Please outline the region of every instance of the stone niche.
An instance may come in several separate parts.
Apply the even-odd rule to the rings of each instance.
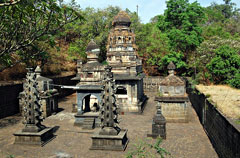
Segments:
[[[179,77],[175,75],[175,66],[172,62],[168,65],[169,75],[163,79],[160,83],[158,95],[155,99],[155,101],[159,102],[162,108],[162,113],[166,119],[167,122],[188,122],[189,120],[189,114],[190,106],[191,106],[189,101],[188,96],[186,93],[186,85],[184,80]]]
[[[59,94],[57,90],[53,88],[53,80],[45,77],[41,76],[41,70],[39,66],[37,66],[36,70],[35,68],[36,78],[37,76],[36,80],[38,84],[38,88],[42,106],[43,112],[43,117],[45,117],[45,118],[57,112],[58,110],[58,96]],[[20,112],[23,116],[23,112],[24,96],[24,91],[19,94],[19,102]]]

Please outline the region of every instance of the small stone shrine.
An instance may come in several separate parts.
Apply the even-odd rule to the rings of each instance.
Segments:
[[[43,121],[42,112],[42,108],[41,99],[39,94],[37,78],[37,74],[30,68],[27,74],[26,78],[26,82],[24,85],[24,102],[23,106],[24,112],[23,110],[24,115],[24,119],[23,124],[25,125],[23,129],[22,130],[15,133],[14,132],[15,140],[15,144],[23,144],[34,145],[38,145],[42,146],[43,145],[54,137],[53,134],[53,128],[46,127],[40,123]]]
[[[163,138],[164,139],[166,139],[166,120],[164,116],[162,115],[161,108],[160,104],[158,103],[157,107],[157,111],[153,118],[152,125],[152,134],[149,134],[146,136],[156,138],[159,136]]]
[[[142,71],[142,61],[138,58],[137,53],[137,47],[135,43],[135,34],[130,28],[131,23],[130,18],[126,12],[120,11],[116,17],[115,15],[113,22],[112,21],[113,28],[110,32],[108,37],[107,52],[107,60],[108,64],[112,67],[112,70],[116,84],[117,88],[116,93],[116,99],[117,103],[120,107],[120,110],[124,112],[142,112],[143,108],[144,102],[146,98],[143,91],[143,81],[144,75]]]
[[[71,80],[77,80],[80,82],[72,89],[76,90],[77,96],[77,113],[75,116],[75,123],[73,123],[77,126],[81,126],[86,129],[91,129],[100,124],[100,120],[98,119],[100,106],[99,104],[101,100],[101,94],[103,90],[102,86],[102,82],[104,78],[104,68],[105,66],[100,63],[99,64],[98,58],[100,51],[100,50],[96,43],[92,40],[91,40],[88,45],[86,49],[87,59],[87,63],[83,64],[81,60],[78,60],[77,67],[77,76]]]
[[[189,110],[190,104],[187,93],[186,92],[186,85],[184,80],[179,77],[175,75],[175,66],[172,62],[168,65],[167,69],[168,68],[169,75],[163,79],[160,83],[158,96],[155,99],[155,101],[159,102],[162,108],[162,113],[166,119],[167,122],[188,122],[189,120]]]
[[[113,79],[113,73],[111,72],[111,68],[112,67],[108,66],[104,69],[106,70],[104,82],[104,91],[102,96],[102,100],[101,105],[102,103],[101,110],[100,118],[101,120],[101,127],[92,137],[92,145],[90,149],[93,150],[117,150],[124,151],[129,141],[127,137],[127,130],[120,129],[118,125],[118,119],[117,121],[118,115],[118,106],[116,105],[115,92],[116,91],[115,87],[115,83]]]
[[[43,111],[43,117],[47,117],[54,113],[56,113],[58,109],[58,96],[59,94],[57,90],[53,88],[53,80],[45,77],[41,76],[41,69],[38,65],[35,70],[36,76],[36,80],[38,84],[39,90],[38,88]],[[23,116],[23,108],[25,103],[24,96],[25,91],[24,91],[19,94],[19,102],[20,112]],[[25,82],[24,84],[26,84]]]

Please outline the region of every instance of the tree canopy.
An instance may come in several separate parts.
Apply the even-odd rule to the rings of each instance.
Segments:
[[[239,88],[239,70],[240,34],[240,15],[239,8],[230,0],[223,0],[222,4],[213,3],[209,6],[203,7],[197,2],[190,3],[189,0],[167,0],[164,14],[154,16],[149,23],[143,24],[136,12],[132,12],[128,9],[125,10],[129,15],[132,21],[131,28],[136,35],[136,43],[138,47],[138,55],[142,58],[144,71],[148,75],[167,75],[166,66],[171,61],[175,63],[179,75],[193,77],[197,82],[204,83],[229,84],[235,87]],[[20,0],[4,0],[0,2],[0,72],[19,63],[24,63],[28,66],[36,65],[40,63],[45,69],[43,70],[54,74],[68,69],[70,64],[73,68],[76,60],[80,58],[86,61],[85,49],[90,40],[93,38],[100,47],[100,62],[104,62],[106,58],[106,47],[108,34],[112,26],[112,20],[122,8],[113,5],[103,9],[96,9],[90,7],[83,9],[73,0],[67,4],[62,0],[30,0],[26,1]]]

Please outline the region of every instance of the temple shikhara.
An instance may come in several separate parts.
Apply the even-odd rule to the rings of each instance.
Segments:
[[[118,15],[114,19],[112,23],[113,27],[109,34],[107,48],[107,62],[110,67],[112,67],[112,72],[116,87],[115,91],[116,103],[119,107],[119,112],[128,112],[141,113],[143,109],[144,102],[146,98],[143,92],[143,81],[144,75],[142,71],[142,64],[141,60],[137,57],[137,47],[135,43],[135,34],[131,31],[130,27],[131,23],[130,19],[127,13],[121,10]],[[98,60],[100,52],[99,46],[92,39],[87,46],[86,50],[87,58],[87,63],[83,64],[81,60],[78,61],[77,72],[77,76],[73,80],[79,81],[74,89],[76,90],[77,94],[77,113],[75,116],[75,125],[83,126],[85,128],[90,129],[99,126],[100,120],[98,119],[101,99],[101,96],[103,92],[102,83],[106,65],[101,64]]]
[[[143,91],[143,81],[144,75],[142,71],[142,61],[138,58],[137,53],[137,47],[135,43],[135,34],[130,28],[131,23],[130,18],[126,12],[120,11],[118,15],[114,19],[112,23],[113,28],[110,32],[108,39],[107,52],[107,60],[108,64],[112,67],[112,70],[116,84],[117,89],[116,94],[117,100],[117,104],[119,104],[121,111],[128,112],[141,112],[143,108],[143,104],[145,97]]]

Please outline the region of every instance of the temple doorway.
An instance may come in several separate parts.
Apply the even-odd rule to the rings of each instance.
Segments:
[[[85,96],[83,100],[83,109],[84,113],[89,112],[95,112],[99,111],[100,107],[99,109],[99,102],[97,97],[93,95],[89,94],[90,95]]]

